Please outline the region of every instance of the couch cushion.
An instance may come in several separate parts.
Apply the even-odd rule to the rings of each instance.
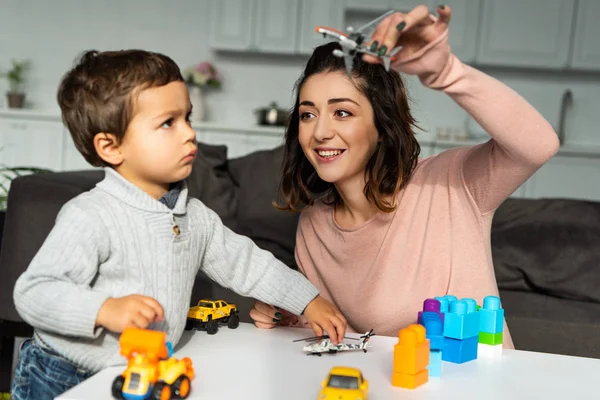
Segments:
[[[293,268],[297,268],[294,256],[296,230],[299,214],[276,210],[272,204],[277,197],[279,185],[283,147],[278,147],[274,149],[258,151],[237,159],[230,160],[230,171],[234,181],[238,187],[237,217],[238,233],[249,236],[258,246],[271,252],[284,263]]]
[[[80,171],[29,175],[20,177],[12,181],[9,194],[6,218],[2,242],[2,250],[0,260],[0,319],[18,322],[22,321],[14,306],[13,293],[14,284],[18,278],[26,269],[53,227],[58,212],[65,203],[83,192],[91,189],[104,178],[104,171],[100,170]],[[0,334],[3,327],[0,323]]]
[[[188,177],[186,181],[188,185],[190,196],[197,198],[219,215],[225,225],[232,229],[235,229],[236,197],[236,193],[237,189],[232,180],[228,170],[227,147],[223,145],[212,145],[199,142],[197,156],[194,162],[192,174]]]
[[[516,348],[522,350],[586,357],[600,358],[600,304],[564,299],[560,299],[542,294],[505,290],[501,290],[500,295],[507,323]]]
[[[491,236],[492,251],[497,280],[500,289],[528,291],[543,293],[565,299],[600,302],[600,222],[600,203],[577,200],[549,199],[508,199],[497,211],[494,217]]]

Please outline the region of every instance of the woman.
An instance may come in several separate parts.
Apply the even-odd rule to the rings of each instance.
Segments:
[[[351,81],[345,74],[343,60],[331,55],[337,44],[327,44],[315,50],[298,85],[298,95],[286,136],[282,183],[285,209],[302,210],[297,232],[296,257],[299,268],[346,317],[349,331],[365,332],[372,328],[380,335],[396,336],[401,328],[415,322],[424,299],[445,294],[475,298],[480,305],[484,296],[498,294],[491,255],[490,234],[493,213],[501,203],[557,152],[557,136],[548,122],[522,98],[502,83],[462,63],[451,52],[447,42],[450,7],[438,6],[438,18],[430,16],[425,6],[419,6],[407,14],[396,13],[378,26],[371,45],[382,53],[398,45],[403,46],[392,66],[395,71],[418,76],[423,85],[447,94],[473,117],[491,136],[491,140],[479,145],[448,150],[438,155],[419,160],[419,148],[402,80],[396,72],[388,72],[372,57],[356,60]],[[270,328],[281,322],[281,316],[271,306],[257,302],[250,313],[257,327]],[[504,347],[514,347],[509,333],[505,326]]]

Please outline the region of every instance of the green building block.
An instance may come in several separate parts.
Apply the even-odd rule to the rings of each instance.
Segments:
[[[478,342],[483,344],[492,345],[497,345],[502,344],[503,332],[495,333],[495,334],[484,332],[480,332]]]

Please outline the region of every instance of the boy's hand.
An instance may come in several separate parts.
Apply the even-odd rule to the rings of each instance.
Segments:
[[[134,327],[144,329],[154,322],[158,322],[164,320],[164,311],[161,305],[154,299],[149,297],[138,295],[131,295],[119,298],[111,298],[107,299],[100,309],[96,321],[96,326],[102,326],[112,332],[119,333],[128,327]]]
[[[347,329],[347,321],[338,309],[326,299],[319,295],[309,303],[304,312],[304,314],[312,328],[316,336],[322,336],[325,330],[330,339],[335,346],[342,341]]]

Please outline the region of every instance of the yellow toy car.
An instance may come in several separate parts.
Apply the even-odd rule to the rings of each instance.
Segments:
[[[216,300],[202,299],[194,306],[189,309],[186,323],[185,330],[190,330],[194,328],[198,330],[206,330],[208,334],[216,334],[219,328],[219,324],[227,324],[228,328],[235,329],[239,326],[239,313],[235,304],[229,304],[223,300]]]
[[[364,379],[360,370],[356,368],[348,367],[342,367],[338,366],[332,368],[327,378],[321,383],[322,389],[319,393],[318,400],[368,400],[368,381]]]

